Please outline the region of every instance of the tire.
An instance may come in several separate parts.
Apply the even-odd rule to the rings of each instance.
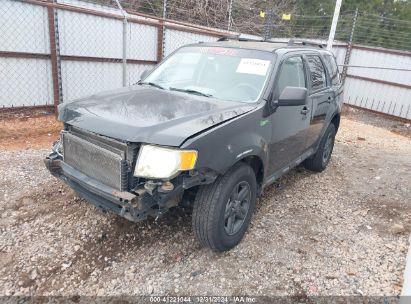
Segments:
[[[201,244],[216,251],[226,251],[237,245],[242,239],[249,225],[255,206],[257,186],[255,174],[252,168],[244,163],[238,163],[229,170],[225,175],[218,177],[213,184],[201,186],[197,193],[194,203],[192,222],[194,233]],[[235,200],[236,193],[241,195],[237,195],[237,200]]]
[[[328,127],[321,140],[318,149],[314,155],[304,161],[304,167],[309,170],[317,172],[322,172],[327,166],[330,160],[334,145],[336,133],[335,125],[331,123]]]

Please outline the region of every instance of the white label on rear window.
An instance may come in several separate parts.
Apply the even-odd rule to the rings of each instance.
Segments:
[[[268,68],[270,63],[270,61],[250,58],[242,58],[237,68],[236,72],[239,73],[251,74],[265,76],[267,73]]]

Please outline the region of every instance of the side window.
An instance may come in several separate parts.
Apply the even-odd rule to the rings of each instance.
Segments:
[[[332,85],[339,85],[340,83],[340,78],[338,68],[336,61],[334,57],[330,55],[324,55],[325,62],[327,67],[329,71],[330,76]]]
[[[326,87],[326,76],[324,67],[321,60],[319,56],[310,55],[308,56],[307,57],[308,63],[311,75],[312,87],[312,91],[317,91],[322,89]]]
[[[284,88],[288,86],[297,87],[306,87],[306,85],[303,62],[301,57],[292,57],[285,60],[282,64],[275,91],[275,99],[278,99]]]

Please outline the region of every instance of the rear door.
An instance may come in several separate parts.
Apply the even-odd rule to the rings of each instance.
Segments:
[[[338,67],[335,56],[331,54],[327,53],[322,53],[325,65],[327,68],[328,73],[329,71],[329,76],[328,78],[330,82],[330,86],[332,87],[333,94],[333,98],[335,98],[335,105],[339,107],[341,110],[343,99],[343,89]]]
[[[303,56],[308,69],[309,79],[309,107],[311,111],[311,119],[309,128],[307,133],[306,144],[307,148],[316,144],[320,137],[322,129],[324,128],[326,121],[327,113],[329,112],[334,95],[326,69],[320,54],[311,54]]]

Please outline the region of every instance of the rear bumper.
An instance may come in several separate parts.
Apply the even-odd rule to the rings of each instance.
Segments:
[[[147,193],[139,196],[130,192],[121,192],[89,177],[67,164],[56,154],[53,153],[44,159],[45,166],[51,172],[53,176],[57,177],[63,181],[85,199],[97,207],[104,210],[113,212],[131,221],[135,222],[146,219],[148,215],[152,216],[156,216],[166,211],[160,207],[177,195],[183,188],[177,187],[172,191],[166,194],[159,196],[153,196]]]

